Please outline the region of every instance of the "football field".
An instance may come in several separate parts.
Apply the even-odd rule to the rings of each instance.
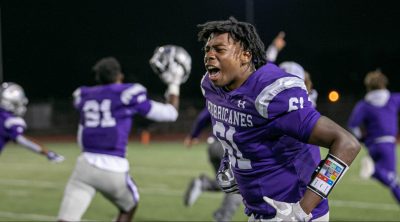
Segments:
[[[153,142],[146,146],[132,141],[127,155],[131,165],[131,174],[139,187],[140,197],[140,203],[136,214],[135,221],[212,221],[212,214],[222,201],[223,193],[203,193],[192,207],[186,208],[183,204],[183,195],[190,180],[202,173],[212,176],[213,172],[207,160],[206,144],[200,144],[188,149],[179,142],[158,143]],[[52,164],[43,157],[35,154],[18,146],[10,144],[3,151],[0,157],[0,221],[55,221],[65,185],[74,166],[76,158],[80,152],[75,143],[67,143],[45,143],[49,148],[65,156],[67,160],[60,164]],[[345,176],[330,195],[330,211],[331,221],[400,221],[400,207],[394,200],[388,190],[373,180],[361,180],[358,175],[361,157],[366,154],[363,149]],[[84,216],[84,220],[91,221],[111,221],[116,215],[116,208],[100,195],[96,195],[92,203]],[[243,205],[234,217],[234,221],[247,221],[247,217],[243,214]]]

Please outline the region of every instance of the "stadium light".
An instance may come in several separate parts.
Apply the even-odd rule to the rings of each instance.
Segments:
[[[340,94],[335,90],[333,90],[329,92],[328,97],[329,101],[333,103],[335,102],[339,102],[338,101],[340,97]]]

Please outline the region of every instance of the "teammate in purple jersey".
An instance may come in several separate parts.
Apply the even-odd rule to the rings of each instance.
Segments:
[[[273,64],[266,64],[264,46],[252,24],[238,21],[232,17],[227,20],[207,22],[198,26],[201,30],[198,34],[199,40],[205,42],[204,51],[204,62],[207,72],[202,79],[201,87],[206,100],[206,105],[212,117],[213,133],[221,142],[229,159],[223,159],[217,178],[222,188],[229,193],[238,190],[244,199],[245,211],[250,221],[280,220],[287,221],[329,220],[329,213],[327,196],[355,158],[361,146],[353,135],[326,117],[320,115],[312,106],[308,99],[307,91],[303,80],[294,75],[289,74]],[[320,163],[319,150],[307,143],[329,148],[329,155]]]
[[[115,221],[132,221],[139,201],[138,188],[129,175],[129,163],[126,157],[128,138],[132,125],[132,116],[140,115],[152,120],[170,122],[174,121],[178,118],[179,91],[183,76],[188,75],[188,70],[179,64],[170,64],[176,61],[175,56],[181,56],[181,54],[167,52],[168,63],[162,71],[166,72],[168,88],[166,93],[167,103],[156,102],[148,98],[146,88],[138,83],[123,83],[123,75],[119,62],[113,57],[104,58],[98,61],[93,68],[99,85],[89,87],[83,86],[74,91],[74,105],[80,114],[78,134],[78,141],[82,149],[82,154],[78,157],[76,166],[66,187],[58,216],[58,221],[80,221],[97,190],[118,208],[119,213]]]
[[[0,153],[8,142],[13,141],[34,152],[42,155],[46,157],[50,161],[55,163],[59,163],[64,161],[64,157],[54,152],[49,150],[41,144],[28,137],[24,135],[27,125],[22,117],[26,111],[26,107],[28,100],[25,95],[23,88],[19,85],[15,83],[11,82],[3,82],[0,87]]]
[[[222,191],[216,180],[215,176],[211,178],[205,174],[200,174],[199,176],[191,181],[184,195],[184,206],[192,206],[202,192],[206,191],[215,192],[220,192]],[[228,222],[232,220],[232,218],[242,202],[242,197],[238,194],[225,193],[223,200],[218,209],[213,213],[213,217],[216,222]],[[193,124],[191,132],[184,140],[184,146],[190,147],[194,144],[198,143],[198,139],[202,130],[209,126],[211,122],[211,116],[206,106],[198,115]],[[221,160],[224,155],[224,150],[221,143],[213,135],[207,138],[208,148],[208,157],[213,169],[217,174]]]
[[[367,178],[371,176],[389,188],[397,201],[400,205],[400,180],[396,168],[396,137],[398,134],[398,116],[400,109],[400,93],[392,93],[387,89],[388,79],[380,70],[375,70],[367,74],[364,80],[367,92],[364,98],[357,103],[353,110],[348,122],[349,127],[353,133],[359,140],[364,142],[370,156],[374,163],[370,163],[368,159],[362,159],[362,164],[360,174],[363,178]]]

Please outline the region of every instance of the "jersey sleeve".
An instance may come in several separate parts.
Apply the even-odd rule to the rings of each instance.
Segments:
[[[145,116],[149,111],[151,107],[151,102],[148,98],[147,93],[147,89],[143,86],[140,84],[136,83],[126,89],[121,93],[121,97],[120,98],[122,103],[127,106],[131,106],[134,107],[137,112],[141,115]]]
[[[200,134],[202,130],[206,127],[211,124],[211,115],[208,110],[207,108],[204,108],[199,114],[196,119],[192,126],[191,132],[190,135],[193,138],[197,138]]]
[[[24,120],[20,117],[8,117],[4,122],[4,126],[7,136],[13,140],[19,135],[22,135],[24,132],[26,128],[26,124]]]
[[[391,93],[391,97],[393,97],[393,98],[396,102],[397,107],[400,111],[400,93],[398,92],[393,92],[395,93]]]
[[[358,102],[356,105],[353,109],[349,118],[348,123],[348,127],[350,128],[354,128],[358,127],[362,124],[364,117],[363,107],[362,103]]]
[[[79,109],[79,108],[81,105],[81,92],[82,92],[81,88],[77,88],[72,94],[73,98],[73,105],[75,109]]]
[[[295,138],[307,144],[311,134],[314,127],[318,120],[321,116],[320,113],[311,107],[307,107],[300,110],[289,112],[273,120],[274,129],[282,134]]]
[[[363,107],[363,103],[360,102],[359,101],[353,109],[348,120],[347,127],[348,125],[348,129],[357,139],[362,140],[363,138],[363,134],[361,130],[361,124],[362,126],[365,118],[365,113]]]
[[[268,85],[260,92],[255,101],[255,105],[257,110],[262,117],[269,119],[273,119],[279,116],[292,111],[312,106],[308,98],[307,90],[303,80],[297,77],[284,77],[276,80],[272,83]]]
[[[307,142],[314,126],[320,117],[320,113],[314,109],[311,102],[309,101],[307,91],[303,80],[297,77],[284,77],[278,79],[263,89],[256,99],[256,108],[261,116],[272,121],[272,126],[282,134],[290,136],[300,140],[303,142]]]

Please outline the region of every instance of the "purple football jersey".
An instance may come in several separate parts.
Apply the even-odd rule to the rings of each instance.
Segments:
[[[229,92],[219,87],[215,87],[209,79],[207,74],[203,77],[202,84],[203,93],[206,99],[206,105],[212,117],[213,133],[221,142],[228,153],[240,191],[243,197],[247,215],[254,214],[264,218],[272,218],[275,214],[275,209],[270,206],[263,200],[263,196],[267,196],[276,200],[294,203],[300,200],[306,190],[312,174],[320,161],[320,150],[306,143],[316,122],[320,118],[320,114],[314,109],[309,101],[304,81],[296,76],[286,73],[275,65],[270,63],[255,71],[239,88]],[[322,216],[328,212],[328,205],[327,200],[323,200],[312,212],[314,218]]]
[[[398,133],[398,114],[400,110],[400,93],[391,93],[386,103],[379,106],[371,104],[364,99],[358,102],[354,108],[348,122],[349,127],[353,128],[361,126],[365,127],[366,134],[363,140],[367,146],[372,144],[376,142],[376,139],[389,136],[395,138]],[[392,141],[393,144],[396,141]]]
[[[78,136],[84,152],[88,152],[112,155],[125,157],[128,138],[132,124],[132,118],[136,113],[144,116],[149,112],[151,105],[150,101],[147,97],[147,89],[141,85],[137,84],[112,84],[89,87],[80,87],[74,93],[74,105],[80,114],[80,128],[78,131]]]
[[[210,125],[211,121],[211,117],[209,112],[207,108],[204,108],[198,115],[196,118],[195,122],[193,124],[192,129],[190,135],[193,138],[198,138],[201,133],[201,131],[209,125]]]
[[[16,116],[10,112],[0,108],[0,153],[8,141],[9,142],[11,140],[15,140],[17,136],[23,134],[26,127],[26,124],[24,120],[20,117]]]

